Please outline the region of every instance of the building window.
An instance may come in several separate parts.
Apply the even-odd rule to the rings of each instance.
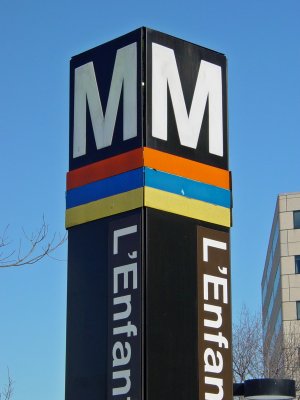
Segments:
[[[300,274],[300,255],[296,255],[295,258],[295,272],[296,274]]]
[[[300,301],[296,301],[297,315],[297,319],[300,320]]]
[[[294,229],[300,229],[300,210],[296,210],[298,211],[294,211],[293,215],[294,217]]]

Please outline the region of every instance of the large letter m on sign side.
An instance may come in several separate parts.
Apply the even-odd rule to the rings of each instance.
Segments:
[[[172,49],[153,43],[152,49],[152,135],[163,140],[167,140],[168,107],[167,104],[167,88],[169,87],[170,95],[174,111],[180,143],[185,146],[196,149],[198,142],[205,109],[208,100],[209,126],[209,152],[219,156],[223,156],[223,123],[222,100],[222,74],[221,67],[206,61],[202,60],[200,64],[192,101],[190,112],[188,113],[186,106],[174,52]]]
[[[75,69],[74,100],[74,120],[73,143],[73,158],[86,154],[86,109],[88,104],[94,136],[97,149],[101,149],[110,146],[112,142],[117,115],[122,89],[123,87],[123,141],[137,136],[137,44],[133,43],[118,50],[116,55],[108,99],[105,114],[104,114],[100,98],[98,86],[93,62],[87,63]]]

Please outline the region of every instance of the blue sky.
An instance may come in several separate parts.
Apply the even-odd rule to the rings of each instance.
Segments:
[[[299,190],[300,106],[300,26],[299,22],[300,4],[298,0],[253,0],[249,2],[230,0],[179,1],[175,0],[145,2],[132,0],[103,2],[51,0],[52,2],[0,0],[0,41],[1,47],[0,80],[0,178],[2,185],[0,231],[8,225],[10,237],[17,247],[22,227],[30,232],[40,225],[43,213],[50,226],[50,231],[64,233],[64,197],[68,155],[68,131],[69,61],[71,56],[142,26],[147,26],[224,53],[228,58],[229,131],[230,135],[230,166],[233,173],[234,225],[232,232],[232,275],[233,315],[237,314],[243,303],[253,310],[260,309],[260,281],[277,194]],[[63,261],[46,260],[33,266],[0,270],[0,386],[5,382],[7,366],[15,382],[14,400],[63,400],[64,394],[66,291],[66,245],[57,254]]]

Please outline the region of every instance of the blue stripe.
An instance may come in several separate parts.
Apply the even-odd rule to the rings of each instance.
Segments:
[[[231,192],[228,190],[200,182],[159,171],[146,167],[130,171],[73,189],[68,191],[66,195],[66,209],[71,208],[104,198],[146,186],[190,198],[229,208],[231,207]]]
[[[111,177],[82,186],[68,191],[66,195],[66,209],[71,208],[107,197],[111,196],[139,188],[144,186],[144,178],[143,167],[138,169],[134,170]]]
[[[163,172],[145,167],[145,186],[180,195],[185,197],[194,199],[225,207],[230,208],[231,204],[231,191],[200,182],[185,178]]]

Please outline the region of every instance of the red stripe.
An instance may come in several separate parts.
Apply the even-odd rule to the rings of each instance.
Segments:
[[[143,166],[143,148],[139,148],[134,150],[112,157],[108,159],[99,161],[77,169],[67,173],[67,190],[69,190],[90,183],[135,169],[139,168]]]
[[[230,172],[222,169],[170,154],[146,147],[142,147],[104,160],[102,160],[71,171],[67,173],[67,190],[73,189],[93,182],[146,166],[155,169],[165,172],[212,185],[231,190]]]

